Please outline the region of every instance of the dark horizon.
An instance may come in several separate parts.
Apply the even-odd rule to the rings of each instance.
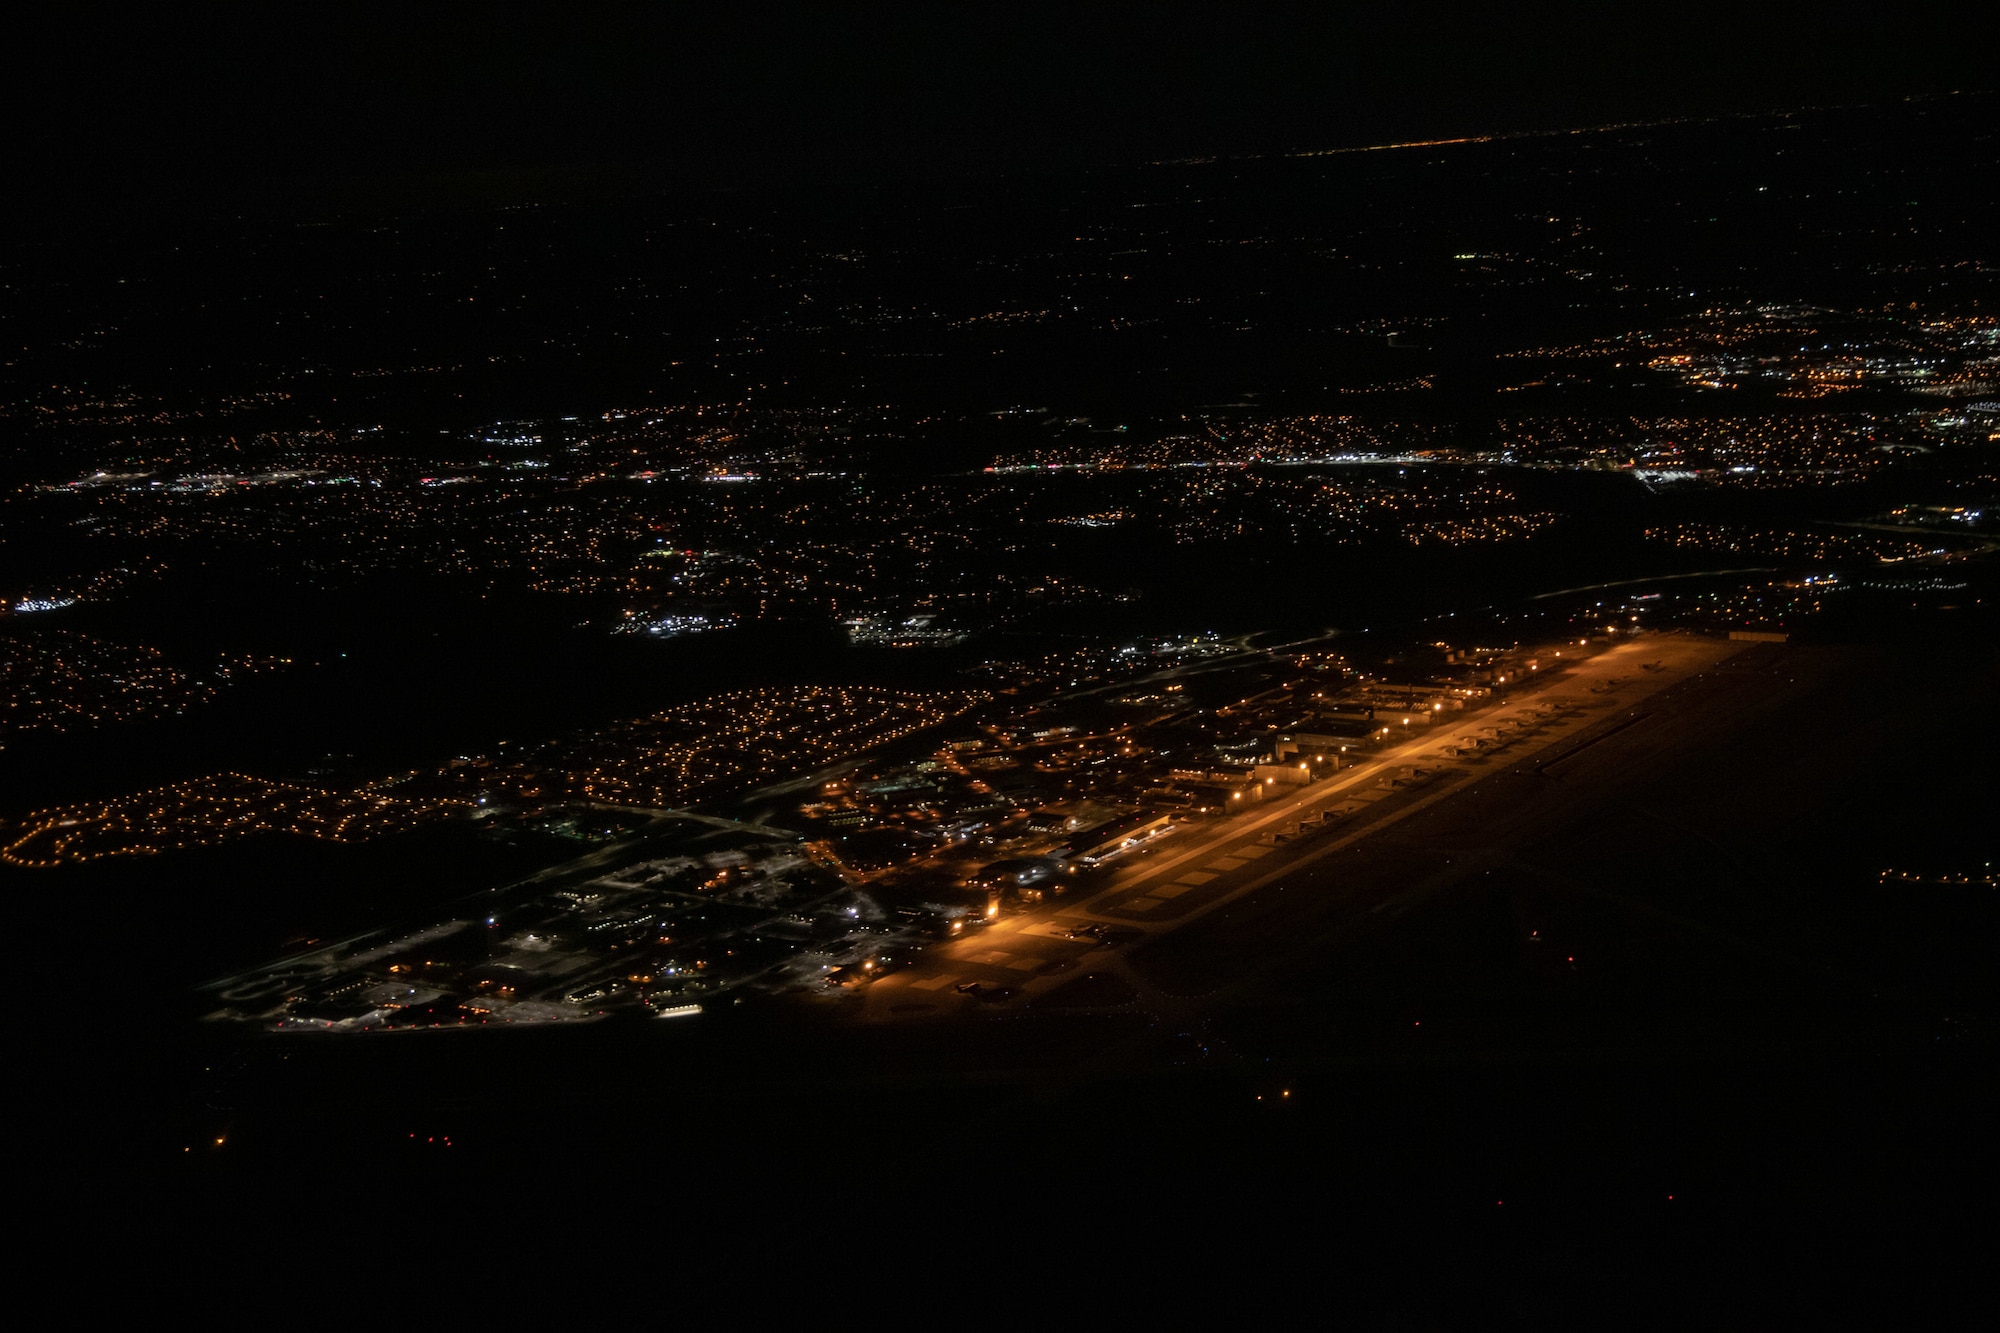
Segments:
[[[106,209],[309,206],[353,188],[421,199],[521,195],[570,188],[667,191],[870,182],[1123,165],[1195,157],[1275,154],[1990,92],[1994,76],[1965,39],[1971,6],[1840,4],[1760,6],[1753,15],[1710,3],[1659,15],[1584,5],[1548,6],[1531,21],[1462,5],[1391,15],[1363,5],[1276,7],[1247,15],[1204,6],[1109,6],[1081,18],[1053,9],[968,14],[767,4],[716,17],[671,8],[642,15],[543,16],[494,25],[471,7],[433,7],[414,17],[355,6],[132,17],[89,7],[46,7],[25,26],[9,76],[17,132],[8,153],[21,213],[58,219]]]

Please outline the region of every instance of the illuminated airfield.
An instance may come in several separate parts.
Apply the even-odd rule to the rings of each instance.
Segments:
[[[1412,739],[1320,781],[1213,825],[1192,826],[1077,886],[1078,901],[997,921],[973,938],[937,946],[916,965],[877,981],[866,991],[866,1015],[882,1022],[936,1013],[961,987],[1002,988],[1034,1000],[1073,982],[1078,968],[1119,979],[1114,1006],[1179,1013],[1188,1002],[1165,993],[1131,958],[1145,944],[1203,921],[1254,895],[1279,893],[1298,877],[1297,891],[1338,897],[1343,887],[1323,874],[1305,875],[1362,840],[1457,794],[1484,775],[1548,768],[1599,737],[1636,721],[1650,698],[1723,665],[1747,645],[1678,635],[1649,635],[1616,645],[1548,676],[1547,682],[1487,711],[1421,727]]]

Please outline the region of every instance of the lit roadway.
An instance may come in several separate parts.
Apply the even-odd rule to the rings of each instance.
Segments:
[[[1413,724],[1411,737],[1307,786],[1267,786],[1272,794],[1239,816],[1186,825],[1109,868],[1081,874],[1071,897],[997,921],[971,937],[931,948],[902,971],[883,978],[858,996],[868,1018],[883,1020],[957,1008],[957,987],[975,983],[1030,996],[1043,994],[1086,972],[1119,977],[1139,995],[1132,1007],[1167,1013],[1200,1003],[1160,993],[1123,961],[1123,950],[1067,937],[1082,926],[1103,927],[1136,942],[1202,918],[1466,787],[1465,777],[1495,770],[1486,757],[1503,755],[1508,769],[1534,757],[1553,758],[1578,734],[1606,720],[1612,705],[1628,705],[1714,667],[1748,645],[1675,634],[1646,634],[1557,665],[1553,647],[1539,655],[1544,668],[1494,706],[1436,714],[1430,725]],[[1327,810],[1345,817],[1297,844],[1274,837]],[[1368,805],[1406,791],[1410,796],[1389,814],[1371,817]],[[1446,751],[1483,743],[1456,757]],[[1440,782],[1456,767],[1462,780]]]

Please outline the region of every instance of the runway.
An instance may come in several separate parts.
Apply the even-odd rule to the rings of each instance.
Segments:
[[[880,1022],[934,1016],[974,1004],[959,989],[977,985],[998,1011],[1051,998],[1058,989],[1088,976],[1094,1008],[1127,1007],[1170,1012],[1186,1006],[1185,998],[1164,994],[1129,962],[1134,950],[1261,892],[1282,892],[1301,871],[1467,789],[1485,775],[1557,766],[1616,730],[1645,725],[1645,700],[1718,666],[1750,645],[1678,634],[1642,635],[1562,666],[1487,708],[1442,716],[1408,740],[1323,779],[1263,800],[1244,814],[1191,826],[1083,879],[1073,894],[1004,918],[970,938],[932,947],[902,971],[879,980],[860,997],[863,1016]],[[1339,885],[1315,874],[1311,892],[1338,892]]]

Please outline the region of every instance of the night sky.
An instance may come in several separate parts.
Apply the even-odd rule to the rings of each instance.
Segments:
[[[1818,4],[1264,5],[922,6],[759,4],[651,7],[624,13],[551,6],[524,18],[473,5],[249,5],[199,8],[37,5],[8,44],[11,175],[27,208],[62,211],[108,203],[281,195],[300,181],[616,167],[665,188],[1061,167],[1177,156],[1313,149],[1384,141],[1869,100],[1991,87],[1993,74],[1970,37],[1979,5],[1884,5],[1831,0]]]

